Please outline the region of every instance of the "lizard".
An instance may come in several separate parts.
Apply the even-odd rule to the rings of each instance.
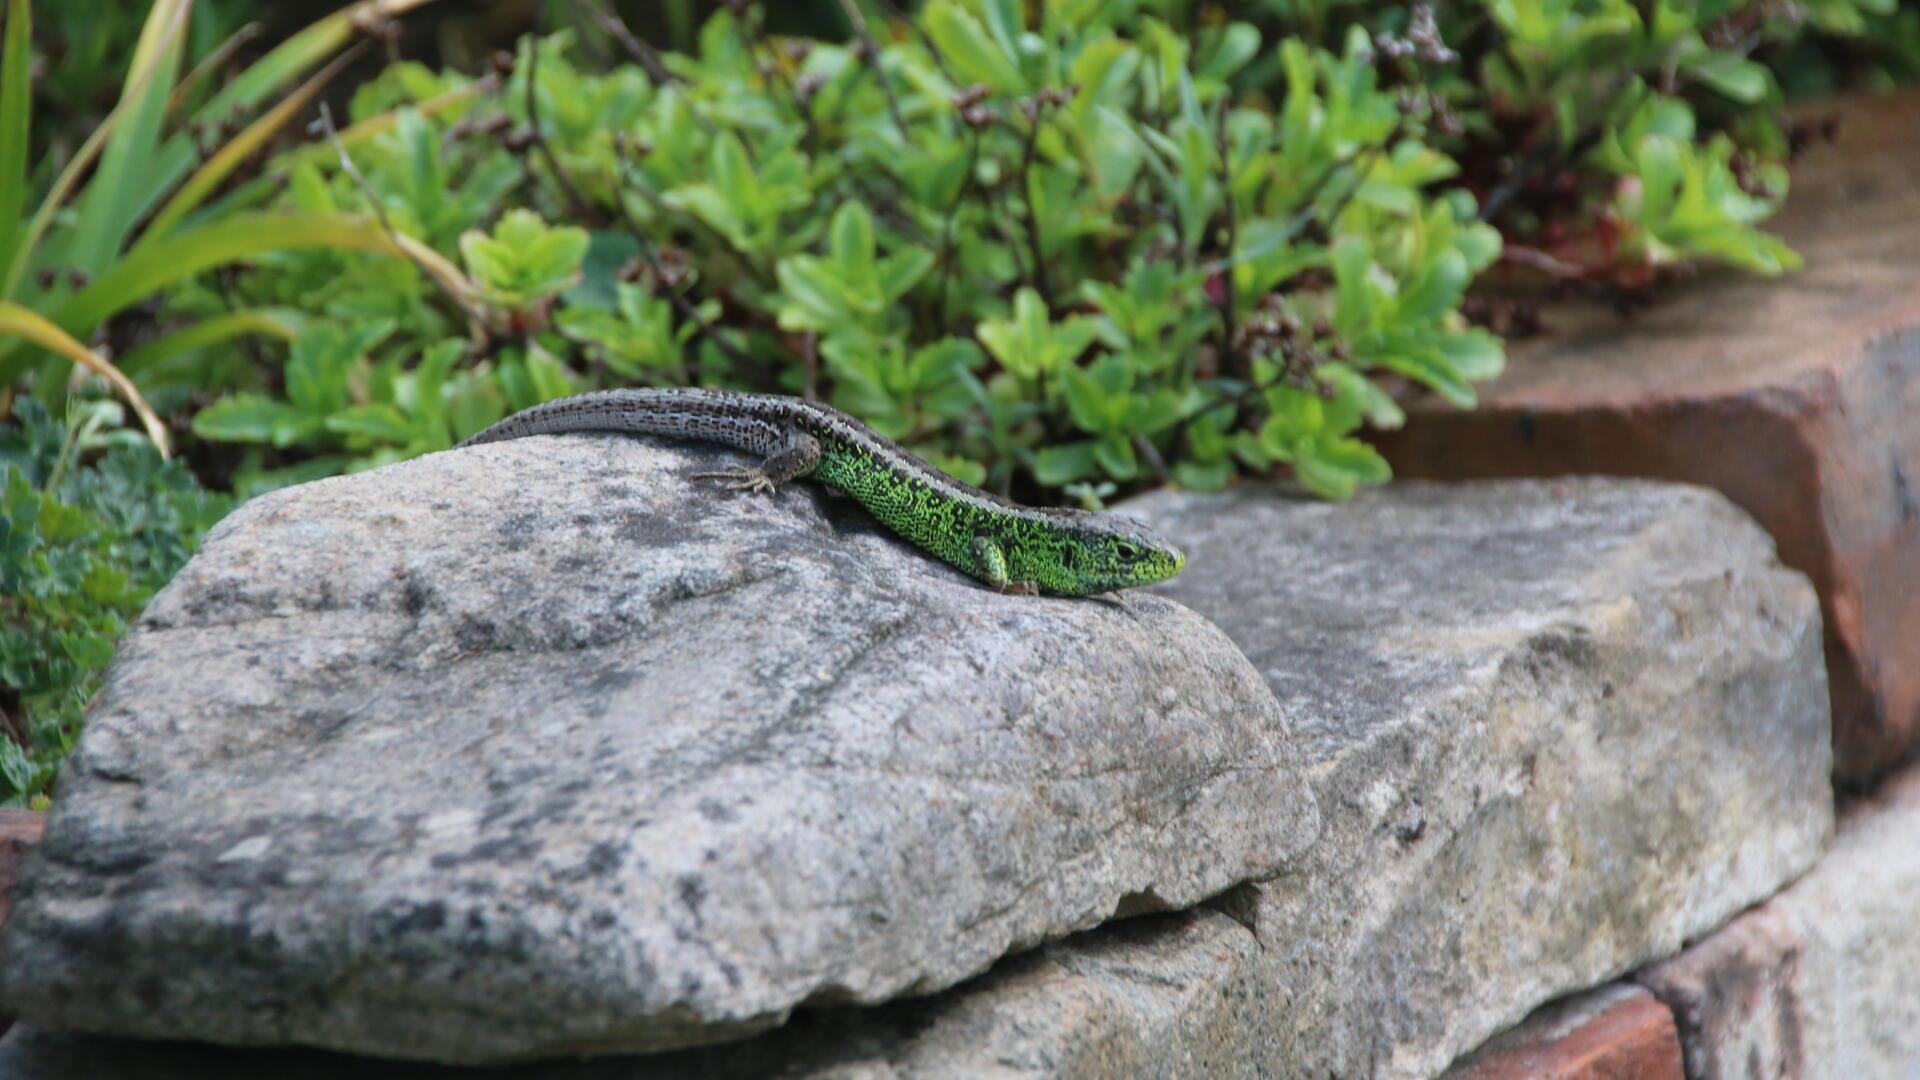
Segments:
[[[1182,551],[1136,520],[1102,512],[1022,506],[958,481],[838,409],[803,398],[695,388],[627,388],[588,392],[556,399],[513,414],[462,441],[462,447],[541,434],[608,432],[652,435],[724,445],[763,457],[759,464],[693,474],[695,479],[719,480],[730,490],[770,494],[790,480],[808,478],[858,501],[882,524],[911,543],[1004,593],[1089,596],[1170,579],[1185,566]]]

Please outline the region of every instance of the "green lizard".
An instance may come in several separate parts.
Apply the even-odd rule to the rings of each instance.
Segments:
[[[722,444],[763,456],[761,465],[695,475],[724,480],[730,489],[767,492],[794,478],[812,478],[861,502],[880,522],[909,541],[1001,591],[1084,596],[1166,580],[1182,570],[1185,556],[1142,524],[1112,515],[1073,510],[1021,507],[953,479],[836,409],[797,398],[693,389],[618,389],[580,394],[544,403],[509,417],[467,439],[462,446],[542,434],[596,431],[649,434]]]

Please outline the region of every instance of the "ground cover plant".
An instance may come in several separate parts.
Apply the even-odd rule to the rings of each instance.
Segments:
[[[28,0],[6,0],[0,126],[0,399],[31,430],[30,396],[60,415],[116,393],[164,452],[176,440],[187,464],[149,474],[170,499],[191,482],[238,495],[441,450],[512,410],[599,385],[698,385],[806,395],[834,403],[961,478],[1028,502],[1096,505],[1148,485],[1218,488],[1241,476],[1288,475],[1319,496],[1341,499],[1390,475],[1363,433],[1399,424],[1404,394],[1431,391],[1464,408],[1503,364],[1502,342],[1469,287],[1543,283],[1624,304],[1645,302],[1668,276],[1708,264],[1773,275],[1797,261],[1762,225],[1786,194],[1784,163],[1804,133],[1784,123],[1782,81],[1835,84],[1839,43],[1873,36],[1876,78],[1901,74],[1920,34],[1890,0],[1479,0],[1469,3],[930,0],[905,14],[884,3],[672,5],[671,45],[647,41],[601,0],[546,3],[540,24],[473,71],[403,60],[399,19],[425,0],[346,7],[285,42],[254,42],[241,4],[160,0],[146,10],[124,67],[95,61],[120,84],[92,139],[35,130],[35,64],[49,61]],[[43,789],[95,667],[76,661],[61,690],[18,665],[0,671],[21,762],[0,767],[0,801]],[[57,563],[32,523],[79,498],[19,464],[5,524],[20,541],[0,556]],[[100,560],[139,597],[165,575],[125,575],[126,544],[63,547],[59,560]],[[53,602],[0,609],[11,642],[46,642]],[[137,599],[61,629],[107,649]],[[56,480],[108,467],[91,420]],[[394,59],[347,94],[332,81],[379,48]],[[58,116],[99,95],[47,83]],[[174,552],[187,550],[202,518],[181,513]]]
[[[70,422],[54,419],[39,402],[20,402],[13,424],[0,431],[0,724],[0,788],[12,804],[43,795],[80,728],[83,711],[120,635],[150,597],[188,558],[199,539],[231,506],[231,498],[205,491],[181,463],[164,461],[144,437],[123,426],[119,408],[103,401],[77,410]]]

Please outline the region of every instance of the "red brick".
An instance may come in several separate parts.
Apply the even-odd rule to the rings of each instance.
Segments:
[[[40,840],[44,826],[44,815],[38,812],[10,809],[0,809],[0,930],[3,930],[11,905],[11,894],[21,865],[26,855]],[[0,1035],[11,1026],[11,1017],[0,1015]]]
[[[1808,1075],[1803,1036],[1805,1021],[1798,999],[1798,970],[1805,943],[1796,930],[1773,909],[1765,906],[1744,914],[1673,959],[1652,966],[1638,977],[1669,1006],[1685,1034],[1684,1045],[1690,1077],[1746,1077],[1797,1080]]]
[[[1822,598],[1834,725],[1836,776],[1864,780],[1899,760],[1920,731],[1920,93],[1843,102],[1839,140],[1798,162],[1788,208],[1773,224],[1807,259],[1805,270],[1778,280],[1715,272],[1662,292],[1656,306],[1626,320],[1594,304],[1549,306],[1547,336],[1512,345],[1508,372],[1485,391],[1480,409],[1464,413],[1428,399],[1412,404],[1406,429],[1379,439],[1398,476],[1445,479],[1603,474],[1692,482],[1718,488],[1773,534],[1784,562],[1810,575]]]
[[[1545,1007],[1450,1070],[1444,1080],[1681,1080],[1683,1073],[1681,1050],[1671,1012],[1650,994],[1636,987],[1613,986]]]

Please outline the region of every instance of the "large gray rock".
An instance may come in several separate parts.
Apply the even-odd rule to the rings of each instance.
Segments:
[[[1003,961],[985,976],[933,997],[867,1009],[804,1010],[786,1027],[745,1042],[645,1059],[529,1069],[513,1080],[617,1080],[742,1075],[845,1077],[1407,1077],[1428,1075],[1543,1002],[1670,953],[1810,866],[1830,832],[1829,748],[1817,609],[1805,580],[1778,567],[1767,539],[1720,498],[1694,489],[1591,481],[1436,487],[1406,485],[1331,507],[1256,488],[1220,496],[1163,495],[1138,506],[1190,546],[1190,571],[1168,591],[1215,617],[1255,660],[1308,745],[1327,832],[1301,865],[1274,882],[1237,888],[1194,910],[1117,922]],[[92,1042],[76,1044],[29,1030],[0,1043],[0,1066],[27,1080],[134,1077],[234,1080],[253,1075],[325,1076],[340,1063],[284,1056],[232,1058]]]
[[[838,1077],[851,1059],[875,1076],[1425,1077],[1552,999],[1669,954],[1806,870],[1831,834],[1830,746],[1816,597],[1803,577],[1778,565],[1769,539],[1720,496],[1698,489],[1627,481],[1398,486],[1334,507],[1254,486],[1219,496],[1163,494],[1129,506],[1186,548],[1190,570],[1162,590],[1216,620],[1260,668],[1306,748],[1326,830],[1298,870],[1149,927],[1111,927],[1056,944],[912,1011],[890,1009],[863,1024],[758,1039],[760,1057],[690,1055],[683,1076],[800,1059],[793,1072]]]
[[[1166,591],[1218,621],[1262,670],[1306,744],[1328,829],[1304,868],[1253,893],[1246,915],[1265,945],[1245,979],[1289,999],[1273,1016],[1262,1056],[1302,1075],[1427,1076],[1548,999],[1605,981],[1710,929],[1806,870],[1831,835],[1830,740],[1817,601],[1805,578],[1779,565],[1770,539],[1722,497],[1702,489],[1604,480],[1405,486],[1347,507],[1287,503],[1255,489],[1220,498],[1166,495],[1138,507],[1188,546],[1195,566],[1247,550],[1251,572],[1287,578],[1288,585],[1252,595],[1223,575],[1194,575]]]
[[[1806,877],[1674,958],[1645,969],[1637,978],[1674,1009],[1686,1055],[1687,1075],[1695,1080],[1798,1080],[1805,1078],[1911,1078],[1920,1074],[1920,878],[1920,766],[1915,765],[1843,811],[1832,850]]]
[[[721,493],[688,475],[713,466],[715,454],[608,436],[495,444],[263,496],[229,517],[126,639],[63,780],[42,847],[27,867],[0,950],[0,1007],[43,1027],[244,1044],[303,1044],[387,1056],[481,1063],[559,1054],[658,1049],[739,1037],[781,1022],[796,1005],[875,1002],[945,988],[1013,952],[1122,914],[1182,907],[1286,868],[1317,835],[1317,813],[1271,693],[1225,635],[1177,603],[1151,595],[1116,604],[999,595],[926,558],[800,484],[770,499]]]

